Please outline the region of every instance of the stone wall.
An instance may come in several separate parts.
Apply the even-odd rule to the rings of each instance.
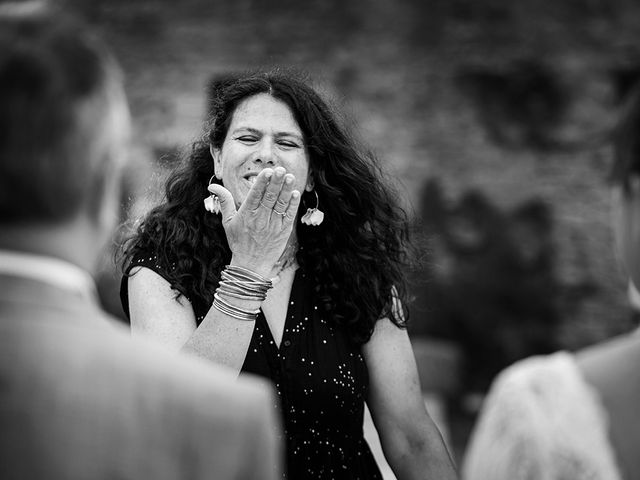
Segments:
[[[407,206],[414,210],[429,243],[444,233],[425,220],[424,191],[428,182],[439,185],[441,207],[463,237],[491,225],[480,218],[470,222],[477,227],[455,226],[456,214],[465,198],[477,194],[506,220],[501,227],[514,232],[510,241],[524,256],[543,245],[550,262],[544,273],[551,281],[552,345],[571,349],[627,330],[631,325],[625,294],[625,277],[615,262],[609,226],[607,176],[610,153],[608,135],[621,102],[640,69],[640,7],[630,0],[568,0],[552,2],[495,0],[311,1],[127,1],[119,0],[84,2],[70,2],[103,27],[123,64],[140,146],[130,162],[138,180],[129,189],[134,197],[158,190],[159,181],[144,172],[154,171],[160,177],[174,155],[160,155],[178,150],[200,134],[205,105],[205,86],[211,77],[257,66],[292,65],[308,71],[320,89],[340,107],[358,135],[378,153],[392,177],[400,183]],[[538,204],[546,219],[542,234],[534,224],[506,221],[522,206]],[[426,332],[428,322],[444,321],[437,305],[423,305],[413,312],[414,330]],[[447,263],[461,258],[431,245],[428,274],[448,268]],[[476,285],[493,275],[491,262],[480,265],[466,281]],[[429,298],[429,277],[426,285],[415,288],[420,301]],[[539,292],[519,301],[540,302]],[[511,322],[517,333],[519,318],[516,310]],[[452,301],[466,302],[464,289]]]

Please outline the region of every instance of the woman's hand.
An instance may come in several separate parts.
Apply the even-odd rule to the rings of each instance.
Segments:
[[[261,171],[243,203],[237,211],[233,197],[227,189],[217,184],[211,184],[207,189],[219,198],[223,225],[232,254],[231,264],[244,267],[264,276],[268,276],[284,251],[292,231],[300,201],[300,192],[293,189],[295,179],[292,174],[287,174],[284,168],[278,167],[274,169],[267,168]]]

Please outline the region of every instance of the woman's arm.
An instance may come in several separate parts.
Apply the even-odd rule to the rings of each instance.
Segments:
[[[397,327],[388,319],[378,320],[372,337],[364,347],[364,355],[369,370],[370,382],[370,391],[367,403],[378,431],[385,456],[398,480],[421,479],[447,480],[457,478],[451,457],[436,426],[426,411],[420,386],[417,368],[407,331]]]
[[[196,326],[194,311],[189,301],[183,297],[177,298],[169,283],[158,274],[147,268],[142,267],[128,279],[129,310],[133,332],[142,332],[154,337],[172,349],[185,351],[229,367],[239,373],[243,364],[253,331],[255,322],[235,318],[214,307],[210,309],[200,325]],[[268,168],[261,171],[245,200],[237,212],[232,194],[221,185],[211,184],[208,189],[220,199],[223,226],[232,252],[231,265],[247,269],[262,277],[268,277],[285,248],[292,231],[300,201],[300,193],[293,189],[295,178],[280,166],[273,170]],[[229,304],[248,312],[256,311],[262,302],[254,299],[233,297],[227,300]],[[276,212],[285,211],[284,215]]]
[[[143,266],[132,270],[132,274],[128,279],[129,306],[132,332],[154,338],[174,351],[183,351],[229,367],[237,372],[241,369],[253,331],[255,322],[235,319],[212,307],[200,326],[196,328],[195,316],[191,303],[183,296],[176,298],[176,291],[171,288],[169,282],[157,273]],[[257,309],[260,302],[243,300],[238,300],[237,305],[249,309]]]

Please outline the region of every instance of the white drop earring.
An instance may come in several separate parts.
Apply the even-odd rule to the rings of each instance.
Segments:
[[[324,218],[324,213],[319,208],[319,199],[316,189],[314,191],[316,198],[316,206],[313,208],[308,208],[306,213],[301,217],[301,223],[311,226],[319,226],[323,222]]]
[[[204,207],[206,211],[216,214],[219,214],[221,210],[219,198],[212,193],[204,199]],[[215,177],[215,174],[210,179],[208,185],[211,185]]]

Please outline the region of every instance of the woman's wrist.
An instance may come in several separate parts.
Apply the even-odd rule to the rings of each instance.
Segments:
[[[274,270],[274,264],[268,264],[264,262],[264,260],[257,259],[253,261],[249,260],[241,259],[236,258],[234,255],[231,259],[229,266],[234,266],[244,268],[260,276],[265,278],[269,278],[269,274]]]
[[[268,290],[273,287],[271,280],[251,270],[241,266],[233,265],[228,265],[221,273],[221,278],[219,286],[214,295],[213,307],[222,313],[239,320],[251,321],[255,320],[259,311],[259,305],[265,300]]]

